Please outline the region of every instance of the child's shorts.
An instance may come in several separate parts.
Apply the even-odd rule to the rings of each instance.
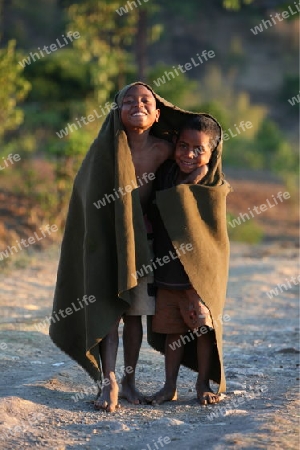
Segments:
[[[184,333],[190,330],[193,330],[202,326],[207,326],[212,328],[212,320],[208,309],[203,303],[196,291],[193,289],[189,290],[190,294],[188,298],[186,290],[157,289],[157,291],[155,315],[152,320],[152,328],[154,332],[168,334]]]

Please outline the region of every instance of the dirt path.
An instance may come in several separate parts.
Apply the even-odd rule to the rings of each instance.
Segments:
[[[195,401],[195,374],[184,368],[179,372],[179,401],[158,407],[150,406],[133,407],[122,401],[123,408],[111,415],[94,411],[90,402],[92,398],[92,383],[82,370],[52,344],[47,335],[47,327],[38,328],[50,312],[57,264],[57,254],[48,251],[35,256],[30,267],[0,275],[1,305],[0,363],[1,367],[0,404],[0,449],[11,450],[28,448],[56,450],[73,449],[112,449],[155,450],[164,448],[196,450],[203,448],[216,450],[231,449],[299,449],[297,393],[299,382],[299,354],[298,285],[290,277],[298,277],[299,270],[296,250],[266,246],[252,247],[233,244],[227,305],[224,344],[228,391],[219,407],[199,407]],[[163,358],[148,347],[144,340],[139,366],[138,385],[143,392],[153,392],[161,386],[163,381]],[[266,293],[280,284],[285,283],[281,288],[282,292],[270,299]],[[122,364],[122,352],[120,347],[118,369]]]

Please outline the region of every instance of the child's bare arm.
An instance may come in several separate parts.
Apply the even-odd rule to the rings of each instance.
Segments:
[[[196,169],[187,176],[180,184],[198,184],[204,177],[207,174],[208,170],[208,165],[204,165]]]

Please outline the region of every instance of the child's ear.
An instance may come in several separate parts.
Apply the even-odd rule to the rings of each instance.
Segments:
[[[158,122],[160,115],[160,109],[156,109],[156,117],[155,121]]]
[[[174,131],[172,138],[172,142],[176,147],[176,144],[178,140],[178,134],[175,132]]]

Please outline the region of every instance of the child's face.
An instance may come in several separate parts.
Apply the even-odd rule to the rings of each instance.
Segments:
[[[121,120],[126,130],[136,130],[134,129],[146,130],[150,128],[154,123],[158,121],[160,110],[156,108],[156,101],[152,93],[144,85],[135,85],[127,91],[124,97],[121,109]]]
[[[196,169],[205,165],[209,162],[211,156],[210,139],[209,135],[201,131],[186,129],[184,129],[181,133],[177,141],[175,151],[175,160],[181,171],[188,174],[192,172]]]

